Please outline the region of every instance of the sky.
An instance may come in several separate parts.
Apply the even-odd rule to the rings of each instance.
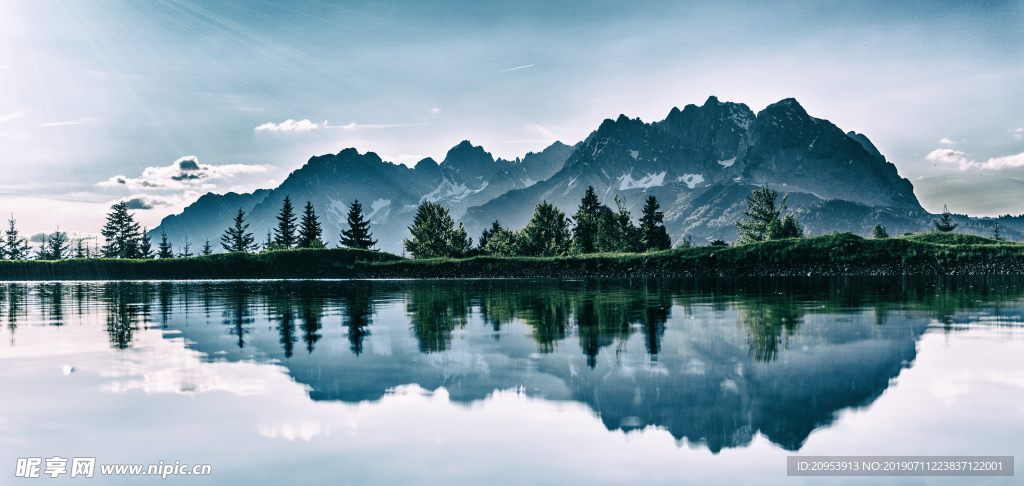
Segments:
[[[604,120],[622,114],[648,122],[662,120],[673,107],[703,103],[709,96],[749,105],[755,112],[781,99],[795,97],[811,115],[866,135],[912,184],[925,209],[979,215],[1024,214],[1024,2],[855,2],[512,1],[348,2],[291,0],[237,1],[0,0],[0,213],[13,214],[23,235],[59,229],[75,234],[97,234],[112,203],[127,200],[137,219],[150,228],[207,192],[242,192],[274,187],[311,157],[353,147],[407,165],[429,156],[441,162],[447,150],[466,139],[499,157],[516,158],[560,140],[571,144],[583,139]]]

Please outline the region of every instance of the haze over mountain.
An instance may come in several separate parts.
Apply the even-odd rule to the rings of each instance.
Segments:
[[[722,102],[712,95],[703,105],[672,109],[664,120],[650,123],[620,115],[616,120],[607,119],[583,141],[572,147],[557,141],[543,151],[514,160],[495,159],[485,149],[466,140],[451,149],[440,164],[427,157],[412,168],[384,161],[372,151],[361,154],[354,148],[311,158],[303,167],[291,173],[279,187],[246,195],[206,195],[179,214],[165,218],[153,234],[163,231],[178,245],[188,236],[191,242],[217,241],[240,206],[259,242],[265,239],[287,194],[298,208],[310,200],[321,218],[326,242],[336,245],[351,201],[360,200],[380,249],[399,253],[418,205],[425,201],[441,203],[475,237],[494,220],[514,230],[525,226],[538,202],[549,201],[571,216],[588,186],[594,186],[603,203],[614,206],[616,195],[637,218],[644,199],[655,194],[665,214],[665,226],[676,243],[689,235],[699,243],[718,239],[736,241],[735,222],[742,217],[746,195],[763,184],[789,196],[787,203],[810,235],[842,230],[867,235],[876,222],[886,225],[891,234],[928,230],[934,217],[921,207],[910,181],[900,175],[863,133],[845,132],[827,120],[811,117],[794,98],[782,100],[755,114],[745,104]],[[994,221],[958,217],[962,230],[986,235]],[[1024,220],[1008,217],[998,219],[1009,237],[1019,237]]]

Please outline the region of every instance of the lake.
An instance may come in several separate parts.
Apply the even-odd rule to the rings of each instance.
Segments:
[[[769,279],[56,282],[0,284],[0,460],[6,461],[0,484],[21,483],[14,473],[19,459],[76,458],[95,458],[95,474],[86,484],[135,484],[156,479],[101,473],[101,465],[209,465],[209,475],[170,475],[164,481],[183,484],[936,484],[1016,484],[1013,478],[787,478],[786,457],[794,455],[1024,455],[1024,278],[1000,277],[810,278]],[[79,480],[59,473],[57,481]]]

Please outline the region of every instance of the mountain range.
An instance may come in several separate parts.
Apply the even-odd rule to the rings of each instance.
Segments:
[[[571,146],[557,141],[542,151],[512,160],[496,159],[482,147],[464,141],[450,149],[441,163],[427,157],[411,167],[384,161],[377,154],[348,148],[336,153],[313,157],[275,189],[262,189],[249,194],[206,194],[179,214],[166,217],[151,233],[157,240],[163,230],[178,245],[188,239],[197,244],[208,238],[214,247],[241,207],[259,242],[273,228],[284,197],[288,195],[299,209],[311,201],[322,221],[325,241],[336,246],[352,200],[360,200],[380,249],[400,254],[417,206],[426,200],[444,205],[474,238],[494,220],[513,230],[525,226],[538,202],[549,201],[571,216],[588,186],[593,186],[603,203],[614,207],[616,195],[637,219],[645,198],[655,194],[665,215],[665,225],[676,244],[688,236],[700,244],[715,240],[736,241],[736,222],[752,189],[766,185],[788,196],[787,204],[810,235],[843,230],[867,236],[876,223],[885,224],[890,234],[928,230],[936,216],[923,209],[910,184],[863,134],[844,131],[827,120],[811,117],[795,99],[784,99],[756,113],[742,103],[722,102],[712,95],[703,105],[672,109],[664,120],[648,123],[621,115],[616,119],[607,119],[584,140]],[[987,235],[996,221],[1011,239],[1024,238],[1024,217],[978,218],[956,215],[960,231]]]

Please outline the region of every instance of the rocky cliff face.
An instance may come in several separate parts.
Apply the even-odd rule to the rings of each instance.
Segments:
[[[622,115],[605,121],[583,141],[573,147],[557,142],[543,151],[514,160],[496,159],[482,147],[464,141],[451,149],[440,164],[428,157],[411,168],[387,162],[372,152],[360,154],[355,148],[312,158],[275,189],[251,195],[220,196],[209,194],[178,216],[169,216],[153,234],[165,229],[176,243],[188,235],[193,242],[218,239],[239,205],[248,211],[252,230],[261,242],[274,223],[284,195],[290,195],[297,208],[311,200],[322,220],[325,240],[336,245],[350,202],[358,199],[363,205],[381,249],[398,253],[417,206],[426,200],[443,204],[475,237],[494,220],[514,229],[525,226],[538,202],[549,201],[571,216],[588,186],[594,186],[604,203],[611,205],[616,194],[637,217],[647,195],[656,195],[666,216],[666,227],[677,242],[688,234],[698,241],[720,239],[731,241],[737,237],[733,224],[740,218],[746,196],[757,186],[767,185],[782,194],[789,194],[788,204],[813,233],[843,230],[867,234],[876,221],[889,225],[892,233],[925,229],[931,221],[913,193],[913,187],[863,134],[843,131],[828,121],[810,116],[794,99],[784,99],[755,114],[746,105],[709,98],[703,105],[672,109],[664,120],[648,123]]]

